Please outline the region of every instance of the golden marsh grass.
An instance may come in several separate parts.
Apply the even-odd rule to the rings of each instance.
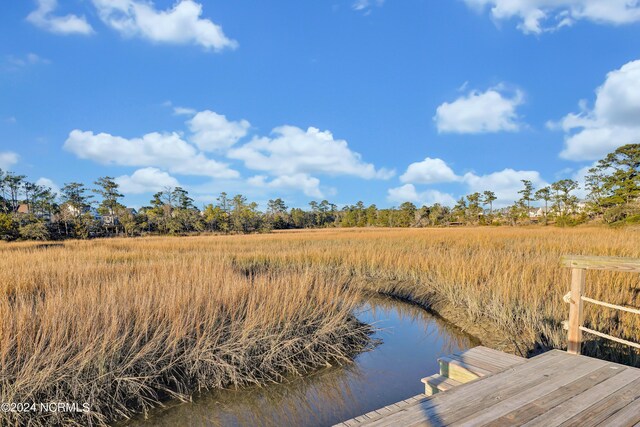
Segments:
[[[33,401],[90,402],[92,413],[86,414],[33,415],[27,420],[35,424],[71,421],[98,424],[130,415],[169,397],[186,398],[194,390],[283,380],[283,375],[304,373],[316,367],[346,361],[368,346],[368,328],[358,323],[351,313],[365,293],[380,293],[408,299],[435,310],[495,348],[526,354],[544,347],[564,348],[566,336],[559,323],[567,318],[568,308],[561,298],[569,289],[570,272],[558,263],[562,254],[610,255],[640,257],[640,231],[585,228],[335,229],[239,236],[214,236],[73,241],[46,247],[32,243],[0,244],[0,375],[2,401]],[[587,295],[616,304],[639,306],[640,274],[588,272]],[[595,329],[638,342],[640,318],[587,306],[586,323]],[[2,423],[26,422],[23,414],[0,414]],[[593,355],[610,355],[596,340],[585,347]],[[621,355],[630,363],[638,363],[631,352]]]
[[[228,256],[213,239],[163,239],[68,242],[62,247],[41,248],[32,244],[2,246],[0,266],[1,299],[0,308],[0,372],[1,402],[89,402],[92,412],[77,414],[39,414],[0,413],[0,424],[103,423],[128,416],[135,410],[143,410],[169,397],[186,398],[193,390],[278,381],[288,374],[302,374],[318,367],[348,360],[368,344],[368,328],[356,321],[351,313],[358,300],[353,292],[345,288],[348,278],[335,275],[320,275],[312,271],[281,272],[256,276],[233,270]]]

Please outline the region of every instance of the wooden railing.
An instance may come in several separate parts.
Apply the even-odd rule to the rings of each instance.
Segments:
[[[600,301],[584,296],[585,290],[585,284],[586,270],[603,270],[640,273],[640,259],[617,257],[577,256],[563,256],[562,261],[563,266],[572,268],[571,291],[564,296],[564,301],[570,304],[569,318],[566,328],[568,332],[568,343],[567,352],[574,354],[581,354],[582,332],[584,332],[640,349],[640,344],[612,336],[583,326],[584,316],[583,303],[586,302],[606,307],[636,314],[640,314],[639,309],[622,306]]]

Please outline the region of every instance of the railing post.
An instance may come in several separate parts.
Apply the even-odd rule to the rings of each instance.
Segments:
[[[568,344],[567,351],[572,354],[580,354],[581,350],[582,332],[580,329],[583,323],[583,302],[581,297],[584,293],[585,285],[586,270],[582,268],[572,268],[572,274],[569,319],[568,326]]]

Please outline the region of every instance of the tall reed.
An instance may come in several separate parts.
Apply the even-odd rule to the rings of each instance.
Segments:
[[[285,375],[299,375],[321,366],[345,362],[368,345],[368,328],[353,317],[352,311],[358,300],[356,294],[345,287],[349,278],[338,274],[320,275],[311,270],[272,274],[252,275],[234,270],[225,253],[216,245],[189,239],[152,239],[69,242],[62,247],[43,248],[36,245],[4,245],[0,250],[0,401],[5,402],[44,402],[89,403],[90,413],[0,412],[0,424],[50,425],[60,423],[102,424],[148,408],[167,398],[187,399],[194,390],[281,381]]]
[[[597,228],[528,228],[392,229],[317,230],[244,236],[214,236],[73,241],[47,246],[30,243],[0,245],[0,397],[2,401],[90,402],[91,413],[20,414],[0,412],[0,424],[30,422],[34,425],[69,422],[101,424],[148,408],[169,397],[187,398],[193,390],[280,381],[288,374],[300,374],[320,366],[348,361],[355,353],[368,347],[368,328],[353,317],[352,311],[364,293],[380,293],[408,299],[435,310],[495,348],[527,354],[549,347],[562,348],[567,344],[560,322],[568,317],[568,308],[561,298],[569,289],[570,272],[558,263],[562,254],[614,255],[640,257],[640,231]],[[640,306],[640,274],[588,272],[587,295],[616,304]],[[587,306],[586,323],[595,329],[639,342],[639,317]],[[613,354],[597,340],[585,346],[590,354],[609,357]],[[628,363],[639,363],[631,351],[618,356]]]
[[[315,268],[321,271],[348,274],[357,279],[358,289],[402,297],[432,308],[482,339],[484,343],[493,347],[526,355],[548,348],[566,348],[566,335],[560,323],[568,318],[568,306],[561,299],[570,286],[570,271],[560,265],[560,256],[567,254],[577,254],[640,257],[640,230],[591,227],[569,228],[522,227],[517,228],[391,229],[364,229],[294,232],[235,239],[220,240],[221,249],[234,254],[237,264],[252,265],[260,270],[302,268]],[[587,294],[594,298],[622,305],[640,307],[640,274],[589,271],[587,277]],[[634,341],[640,341],[640,317],[587,305],[585,322],[593,328]],[[591,340],[584,349],[590,354],[638,364],[637,354],[627,347],[610,346],[599,340]]]

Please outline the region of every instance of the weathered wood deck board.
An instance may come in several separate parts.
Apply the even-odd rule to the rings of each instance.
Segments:
[[[541,398],[563,386],[569,384],[577,376],[581,376],[584,372],[587,375],[598,369],[599,364],[595,363],[591,363],[587,368],[583,366],[578,369],[574,369],[575,365],[565,366],[565,371],[555,375],[551,372],[546,380],[537,382],[538,383],[514,392],[514,395],[506,395],[500,396],[500,402],[492,405],[484,409],[476,407],[470,415],[468,411],[464,412],[469,415],[461,420],[458,413],[446,420],[460,420],[449,424],[462,426],[479,425],[485,424],[512,411],[521,407],[531,401]]]
[[[636,399],[631,403],[617,412],[607,419],[607,422],[612,426],[635,426],[640,425],[640,399]]]
[[[572,361],[560,358],[555,358],[550,355],[523,365],[475,382],[463,385],[449,392],[439,395],[415,408],[410,408],[410,412],[405,410],[405,415],[397,419],[399,425],[411,425],[411,420],[418,418],[435,421],[434,425],[448,425],[464,416],[469,416],[480,410],[542,383],[548,378],[552,378],[554,373],[560,370],[569,371],[576,365]],[[509,374],[509,381],[502,380],[504,374]],[[518,367],[526,367],[521,370],[517,370]]]
[[[482,346],[478,346],[467,350],[461,353],[462,356],[469,356],[483,360],[484,360],[491,365],[504,368],[513,366],[515,364],[523,363],[527,360],[521,357],[505,353]]]
[[[593,405],[638,378],[639,370],[628,370],[622,375],[617,375],[568,400],[527,423],[525,425],[529,427],[535,426],[544,427],[555,425],[559,425],[573,417],[587,410]]]
[[[438,373],[432,375],[421,380],[425,385],[425,395],[429,396],[455,388],[461,384],[476,380],[479,378],[495,374],[518,364],[526,362],[524,358],[507,354],[481,346],[479,346],[444,357],[438,359],[440,369]]]
[[[568,255],[562,257],[561,261],[564,266],[575,268],[590,269],[609,270],[631,272],[640,272],[640,260],[636,258],[620,257],[585,256],[583,255]]]
[[[383,413],[379,411],[366,419],[356,418],[355,426],[508,426],[519,425],[551,427],[556,426],[594,426],[598,425],[633,426],[640,423],[640,369],[625,366],[601,360],[554,350],[512,366],[499,372],[453,388],[448,391],[428,397],[414,399],[411,403],[393,407]],[[485,368],[492,364],[495,368],[506,365],[490,351],[480,349],[465,355],[467,362],[482,364]],[[515,355],[511,362],[520,362]]]
[[[584,392],[596,385],[622,372],[626,368],[613,369],[609,366],[605,366],[564,386],[560,387],[556,390],[550,393],[506,414],[487,424],[490,427],[506,427],[516,425],[521,425],[543,414],[553,408],[575,396]]]
[[[381,414],[376,411],[380,410],[375,410],[360,416],[343,422],[336,425],[336,426],[345,427],[345,426],[350,427],[362,425],[362,421],[361,417],[365,417],[365,421],[371,421],[375,419],[383,418],[386,414]],[[393,404],[384,408],[394,407],[395,411],[402,410],[412,405],[422,402],[428,398],[423,394],[419,394],[421,395],[414,396],[399,402]]]

